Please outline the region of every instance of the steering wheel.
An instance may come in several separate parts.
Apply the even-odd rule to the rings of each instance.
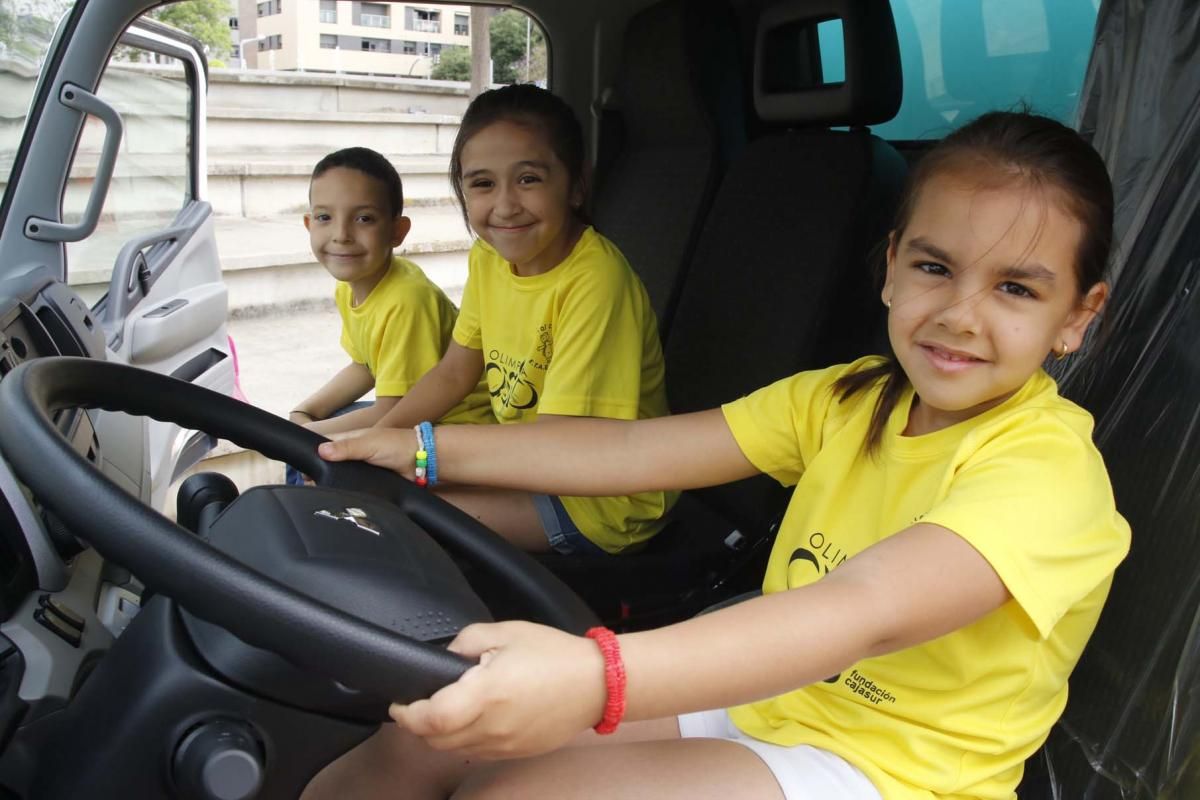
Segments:
[[[321,486],[367,492],[390,501],[446,549],[500,575],[534,619],[576,633],[598,623],[596,617],[583,601],[543,566],[462,511],[394,473],[359,462],[325,463],[315,452],[324,437],[240,401],[182,381],[140,369],[85,358],[49,357],[21,363],[0,384],[0,450],[32,493],[105,558],[123,566],[196,617],[220,626],[250,645],[273,652],[300,667],[385,698],[405,703],[423,697],[456,680],[472,663],[440,647],[396,633],[312,599],[231,558],[142,503],[102,475],[60,435],[52,419],[54,412],[71,408],[96,408],[150,417],[214,435],[299,468]]]

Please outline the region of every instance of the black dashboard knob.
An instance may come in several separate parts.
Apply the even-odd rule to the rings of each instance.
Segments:
[[[254,800],[262,786],[265,768],[262,746],[250,725],[234,720],[213,720],[202,724],[188,732],[177,746],[173,759],[173,772],[175,784],[182,797],[188,800]]]

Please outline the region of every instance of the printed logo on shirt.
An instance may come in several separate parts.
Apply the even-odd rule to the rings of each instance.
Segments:
[[[874,705],[878,706],[883,703],[895,704],[897,699],[892,693],[868,678],[855,669],[844,679],[843,683],[852,692],[865,698]]]
[[[547,368],[552,358],[553,352],[553,323],[546,323],[538,328],[538,344],[536,350],[542,356]]]
[[[544,374],[548,363],[532,359],[518,359],[494,349],[489,351],[485,365],[485,375],[496,415],[503,419],[515,419],[521,417],[524,411],[536,408],[539,400],[538,386],[542,376],[530,373],[536,370]]]
[[[806,547],[799,547],[794,550],[789,560],[788,571],[788,587],[794,588],[812,583],[827,574],[846,560],[847,555],[822,532],[814,532],[807,538]],[[829,684],[836,684],[842,678],[840,673],[823,680]]]
[[[811,583],[828,573],[846,560],[847,554],[822,532],[814,532],[808,538],[804,546],[796,548],[789,559],[788,572],[788,587],[793,588]]]

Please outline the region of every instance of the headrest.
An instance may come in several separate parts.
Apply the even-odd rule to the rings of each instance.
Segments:
[[[897,114],[902,96],[902,74],[898,43],[889,0],[790,0],[770,6],[761,13],[756,32],[754,62],[754,104],[761,120],[802,124],[865,126],[886,122]],[[818,61],[811,45],[817,41],[816,25],[840,19],[844,44],[845,74],[842,82],[824,83],[816,78],[820,73],[811,66]]]
[[[742,112],[741,64],[736,47],[729,46],[730,31],[736,31],[736,22],[728,3],[714,0],[664,0],[640,12],[631,19],[625,31],[617,90],[602,108],[615,106],[625,112],[624,121],[628,134],[637,140],[708,140],[712,137],[713,118],[720,118],[722,110],[711,108],[711,103],[730,102]],[[720,60],[711,57],[718,51],[724,54]]]

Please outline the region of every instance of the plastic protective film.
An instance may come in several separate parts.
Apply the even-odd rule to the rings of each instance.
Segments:
[[[1097,437],[1112,478],[1118,506],[1133,528],[1132,554],[1118,571],[1099,626],[1073,676],[1068,707],[1044,751],[1031,760],[1023,798],[1200,798],[1200,266],[1200,4],[1194,0],[1105,0],[1097,22],[1097,40],[1081,101],[1080,128],[1104,157],[1113,177],[1117,201],[1113,296],[1105,315],[1106,333],[1091,344],[1091,356],[1060,370],[1064,392],[1094,413]]]

